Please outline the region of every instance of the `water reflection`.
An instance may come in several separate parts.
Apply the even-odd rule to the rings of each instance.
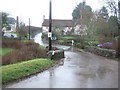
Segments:
[[[63,66],[64,64],[64,59],[65,58],[61,59],[57,65],[53,67],[52,67],[48,70],[49,72],[50,78],[55,76],[55,69],[60,66]]]
[[[60,60],[59,65],[59,66],[63,66],[64,64],[64,58]]]
[[[55,76],[54,69],[54,67],[53,67],[49,69],[49,72],[50,78],[54,76]]]
[[[71,46],[71,50],[73,53],[74,49],[73,46]]]
[[[41,36],[42,38],[42,33],[37,34],[34,38],[34,42],[38,43],[39,44],[44,46],[45,44],[43,42]]]
[[[47,45],[48,47],[48,44],[44,42],[43,43],[42,37],[42,33],[37,34],[33,39],[34,39],[34,42],[39,43],[37,44],[42,45],[46,47]],[[71,47],[70,46],[60,45],[53,45],[51,46],[56,47],[60,49],[67,50]]]
[[[55,66],[53,67],[48,70],[49,72],[49,88],[53,88],[54,86],[55,73]]]
[[[99,67],[97,71],[97,74],[99,78],[104,79],[107,75],[107,77],[110,76],[111,72],[112,74],[112,70],[108,68],[104,67]]]

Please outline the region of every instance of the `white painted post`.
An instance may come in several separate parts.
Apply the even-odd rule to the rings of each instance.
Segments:
[[[74,44],[74,40],[72,40],[72,47]]]

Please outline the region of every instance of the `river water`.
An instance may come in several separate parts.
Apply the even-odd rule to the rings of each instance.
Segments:
[[[41,36],[42,38],[42,33],[37,34],[33,39],[35,40],[33,41],[39,44],[44,46],[48,46],[48,44],[43,42]],[[67,50],[71,47],[70,46],[60,45],[51,45],[54,46],[60,49]]]

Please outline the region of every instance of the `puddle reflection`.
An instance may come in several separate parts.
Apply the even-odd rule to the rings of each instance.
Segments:
[[[55,68],[53,67],[49,69],[49,73],[50,77],[54,76],[55,74]]]
[[[63,66],[64,64],[64,59],[61,59],[59,63],[59,66]]]
[[[55,66],[50,68],[49,71],[50,78],[51,77],[55,76],[55,69],[60,66],[63,66],[64,64],[64,59],[61,59],[58,64],[58,65]]]

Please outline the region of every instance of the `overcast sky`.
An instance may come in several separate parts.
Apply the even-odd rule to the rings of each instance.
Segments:
[[[0,0],[0,13],[1,11],[8,12],[12,16],[14,17],[19,16],[21,20],[22,21],[26,23],[27,25],[28,21],[28,18],[32,19],[31,20],[31,25],[32,25],[36,26],[41,27],[41,25],[43,21],[43,15],[45,15],[45,18],[49,19],[49,0]],[[55,19],[72,19],[72,12],[75,7],[81,2],[83,1],[81,0],[52,0],[52,18]],[[93,10],[96,10],[101,8],[104,4],[102,1],[103,0],[86,0],[86,4],[91,6]]]

